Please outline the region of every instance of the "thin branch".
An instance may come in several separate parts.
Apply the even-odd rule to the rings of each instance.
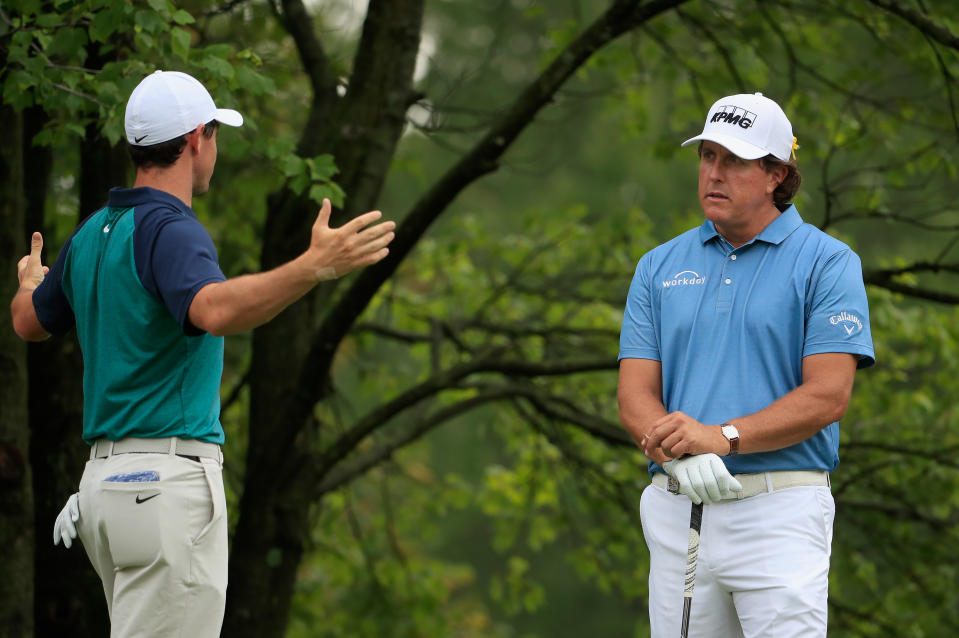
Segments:
[[[323,477],[317,485],[314,496],[318,498],[324,494],[339,488],[378,465],[391,459],[396,451],[417,440],[430,431],[456,417],[480,406],[508,398],[515,393],[511,388],[501,388],[494,391],[490,391],[441,409],[428,417],[416,420],[413,426],[402,432],[387,442],[355,456],[348,461],[339,464],[333,469],[316,466],[317,474]]]
[[[203,17],[210,17],[228,13],[237,7],[244,5],[250,2],[250,0],[228,0],[228,1],[219,6],[203,11],[199,15]]]
[[[56,88],[67,93],[92,102],[105,109],[109,109],[109,106],[90,95],[80,92],[58,83],[50,83]]]
[[[866,0],[874,5],[905,20],[921,32],[937,41],[941,44],[955,50],[959,51],[959,38],[946,27],[933,21],[926,16],[911,8],[902,5],[894,0]]]
[[[458,381],[474,373],[495,372],[520,377],[561,376],[576,373],[615,369],[615,362],[608,359],[550,362],[534,362],[523,360],[498,359],[494,353],[453,367],[428,379],[378,407],[363,417],[321,453],[316,461],[320,468],[332,467],[338,459],[344,458],[365,438],[400,413],[426,398],[437,394],[443,390],[455,387]]]
[[[884,280],[875,281],[871,281],[868,277],[864,277],[864,282],[868,285],[873,285],[884,289],[911,297],[951,305],[959,305],[959,295],[931,290]]]
[[[221,405],[221,413],[225,413],[238,399],[242,390],[249,384],[251,372],[249,368],[248,368],[242,377],[232,389],[227,399],[224,400]]]
[[[301,66],[309,78],[315,97],[308,122],[313,122],[318,118],[327,116],[333,104],[337,101],[336,80],[330,72],[329,60],[314,31],[314,23],[302,0],[282,0],[279,15],[281,23],[293,39],[301,60]],[[302,155],[311,155],[304,148]],[[306,130],[311,130],[308,125]],[[321,107],[321,111],[316,110]]]
[[[692,24],[695,28],[703,34],[710,42],[718,53],[726,68],[740,92],[745,93],[747,89],[745,82],[739,73],[729,51],[722,43],[718,37],[704,23],[685,11],[678,9],[677,14],[685,21]]]

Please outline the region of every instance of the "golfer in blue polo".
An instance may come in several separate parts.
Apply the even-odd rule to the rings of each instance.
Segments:
[[[704,504],[688,636],[807,638],[826,637],[828,576],[834,507],[829,475],[838,466],[839,420],[846,411],[856,370],[875,363],[860,260],[848,246],[805,222],[791,202],[801,182],[791,124],[778,104],[758,93],[723,97],[710,108],[702,133],[683,143],[699,145],[699,201],[705,216],[703,224],[650,251],[640,259],[629,292],[621,333],[618,396],[621,422],[649,458],[650,485],[641,496],[641,519],[650,554],[649,611],[652,638],[676,638],[680,633],[691,504]]]
[[[128,99],[124,128],[137,174],[133,188],[112,188],[107,206],[87,217],[67,240],[50,272],[41,263],[42,235],[34,232],[30,254],[18,263],[20,285],[11,305],[15,330],[23,339],[35,341],[76,328],[84,362],[84,439],[92,448],[77,494],[72,495],[54,524],[54,540],[68,546],[78,536],[102,581],[111,620],[111,638],[176,636],[204,638],[220,636],[227,584],[227,529],[221,448],[225,436],[219,420],[219,387],[223,361],[223,336],[248,330],[267,322],[322,281],[384,259],[393,236],[393,221],[376,224],[381,212],[369,212],[336,229],[329,228],[330,202],[325,200],[313,227],[309,247],[299,257],[270,271],[227,279],[219,268],[215,245],[191,208],[193,196],[207,192],[216,161],[218,125],[241,126],[244,118],[234,110],[217,108],[203,84],[185,73],[158,71],[143,79]]]

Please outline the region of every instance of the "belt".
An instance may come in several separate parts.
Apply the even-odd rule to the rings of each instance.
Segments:
[[[200,441],[195,439],[184,439],[176,437],[154,438],[137,438],[129,437],[114,441],[100,438],[91,445],[90,459],[106,458],[112,455],[131,453],[150,453],[173,454],[181,456],[210,458],[222,462],[222,454],[219,444]]]
[[[763,493],[801,486],[830,486],[829,472],[823,471],[772,471],[763,473],[738,474],[732,475],[743,486],[743,491],[721,500],[726,501],[742,500]],[[658,472],[653,475],[652,484],[675,494],[679,494],[679,482],[663,473]]]

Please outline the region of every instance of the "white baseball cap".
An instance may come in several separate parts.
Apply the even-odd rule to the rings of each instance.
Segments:
[[[716,101],[709,110],[703,132],[697,136],[685,141],[681,146],[686,146],[696,141],[707,140],[720,144],[739,157],[750,160],[772,155],[785,162],[789,161],[792,151],[797,148],[790,121],[777,103],[759,93],[728,96]]]
[[[157,70],[142,80],[133,91],[127,103],[125,114],[125,132],[129,143],[138,146],[148,146],[171,140],[194,130],[197,126],[214,120],[227,125],[237,127],[243,125],[243,116],[233,109],[218,109],[209,93],[201,83],[191,76],[182,72]]]

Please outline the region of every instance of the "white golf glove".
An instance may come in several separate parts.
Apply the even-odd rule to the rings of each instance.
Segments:
[[[61,540],[66,548],[71,548],[73,539],[77,538],[77,530],[75,524],[80,515],[78,503],[78,494],[74,493],[68,499],[64,507],[56,518],[53,533],[54,544],[57,545]]]
[[[680,493],[687,495],[694,503],[714,504],[725,498],[732,496],[734,492],[741,492],[743,489],[741,485],[728,471],[722,460],[715,454],[709,453],[683,457],[665,462],[663,466],[667,473],[679,482]]]

